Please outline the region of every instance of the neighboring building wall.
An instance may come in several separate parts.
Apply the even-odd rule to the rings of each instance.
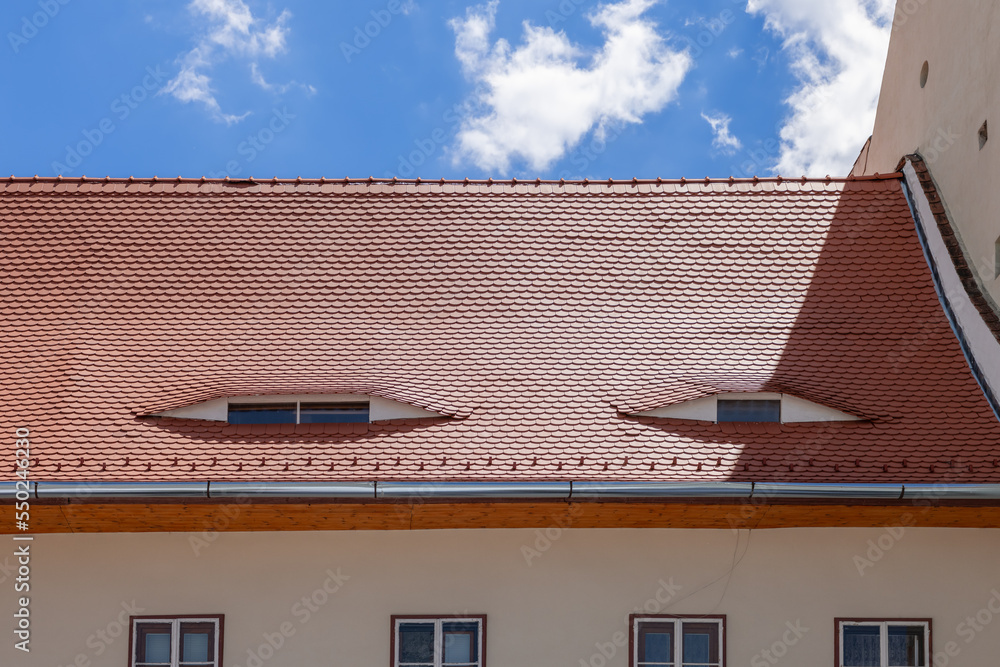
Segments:
[[[872,140],[855,165],[854,173],[892,173],[904,155],[916,152],[923,156],[964,246],[967,259],[994,304],[1000,303],[1000,279],[996,279],[997,243],[1000,232],[1000,189],[996,182],[1000,174],[1000,92],[1000,7],[994,0],[898,0]],[[986,120],[993,136],[980,148],[979,129]],[[929,63],[925,87],[920,87],[922,63]]]
[[[909,528],[877,529],[792,529],[753,531],[644,529],[533,529],[252,533],[185,533],[41,535],[32,543],[31,604],[33,635],[30,656],[15,651],[10,633],[0,649],[0,665],[127,667],[128,638],[116,619],[130,605],[147,614],[225,614],[224,667],[388,666],[391,614],[487,614],[487,660],[489,667],[626,667],[628,649],[621,645],[630,611],[727,615],[728,665],[830,665],[834,657],[834,617],[931,617],[933,651],[944,657],[934,665],[993,665],[1000,654],[1000,530]],[[281,648],[254,659],[267,634]],[[12,612],[13,575],[7,575],[6,613]],[[341,588],[330,595],[320,590],[335,587],[328,572],[341,576]],[[311,612],[301,601],[312,596],[318,603]]]

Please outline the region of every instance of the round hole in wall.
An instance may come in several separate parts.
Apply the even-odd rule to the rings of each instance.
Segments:
[[[925,87],[927,81],[929,70],[929,65],[927,61],[924,61],[920,73],[920,87],[923,88]]]

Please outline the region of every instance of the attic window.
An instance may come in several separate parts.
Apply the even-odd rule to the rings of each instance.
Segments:
[[[860,417],[821,404],[784,393],[764,392],[729,392],[676,403],[640,412],[630,413],[636,416],[644,416],[685,419],[709,422],[759,422],[784,423],[846,421],[861,421]]]
[[[344,402],[313,402],[297,401],[284,403],[230,403],[228,407],[228,422],[232,424],[285,424],[308,423],[367,423],[369,419],[369,403],[360,401]]]
[[[756,400],[724,399],[720,398],[717,402],[717,422],[781,422],[781,400]]]
[[[438,412],[378,396],[360,393],[272,395],[261,392],[253,394],[217,398],[157,413],[152,416],[205,420],[238,424],[355,423],[386,421],[400,419],[418,419],[447,416]]]

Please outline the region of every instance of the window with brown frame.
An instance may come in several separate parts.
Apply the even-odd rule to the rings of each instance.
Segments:
[[[485,633],[486,619],[485,615],[467,616],[391,616],[392,630],[391,645],[392,667],[485,667]]]
[[[203,616],[134,616],[130,618],[130,658],[129,667],[222,667],[222,641],[223,615]]]
[[[931,654],[931,619],[881,619],[875,618],[847,619],[837,618],[835,622],[837,630],[836,663],[839,667],[928,667],[928,661]]]
[[[673,615],[631,615],[630,667],[725,667],[725,616],[688,617]]]

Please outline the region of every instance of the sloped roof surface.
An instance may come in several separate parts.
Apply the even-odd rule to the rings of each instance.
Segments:
[[[2,269],[3,423],[32,429],[35,480],[719,480],[883,482],[1000,482],[1000,431],[942,311],[897,177],[847,181],[805,181],[561,184],[125,181],[13,179],[0,182],[0,208],[7,259]],[[451,416],[370,424],[253,426],[147,416],[159,411],[227,395],[353,392],[373,393]],[[725,391],[783,391],[863,417],[861,422],[806,424],[712,424],[624,414]]]

